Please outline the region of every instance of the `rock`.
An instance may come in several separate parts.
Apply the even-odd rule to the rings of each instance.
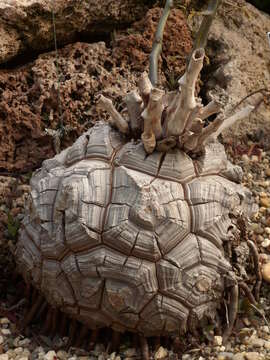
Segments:
[[[0,323],[1,325],[10,324],[10,320],[7,318],[5,317],[0,319]],[[3,179],[4,178],[7,180],[8,179],[14,179],[12,180],[13,184],[16,180],[15,178],[2,177],[1,178],[1,182],[6,180]]]
[[[168,357],[168,353],[167,349],[166,349],[161,346],[160,346],[158,350],[156,352],[154,356],[154,359],[157,360],[166,359],[167,355]]]
[[[45,354],[44,359],[45,360],[54,360],[56,358],[56,354],[55,351],[51,350],[52,351],[49,351]]]
[[[270,246],[270,239],[266,238],[265,238],[262,243],[261,242],[262,247],[267,248]]]
[[[213,345],[216,346],[221,346],[223,341],[223,340],[222,336],[214,336]]]
[[[268,177],[270,177],[270,168],[266,168],[265,171],[265,175]]]
[[[110,354],[109,360],[115,360],[116,356],[116,352],[114,352]]]
[[[4,343],[4,339],[3,336],[0,335],[0,345]]]
[[[270,48],[266,34],[270,28],[270,17],[245,1],[241,0],[236,0],[232,2],[221,2],[217,15],[211,27],[208,40],[206,52],[210,59],[209,68],[216,66],[216,72],[209,71],[210,76],[204,79],[206,93],[207,99],[213,98],[222,102],[225,107],[226,112],[247,95],[255,90],[262,88],[268,88],[270,77],[269,68]],[[270,128],[270,108],[265,102],[259,110],[248,119],[246,119],[227,130],[224,134],[224,141],[234,139],[239,145],[239,138],[246,136],[247,132],[262,139],[263,143],[270,144],[269,132]],[[198,15],[189,18],[189,23],[194,32],[198,27],[201,19]],[[245,101],[245,105],[249,103],[253,104],[262,96],[258,94]],[[200,0],[196,1],[200,9]]]
[[[265,234],[266,232],[269,236],[270,234],[270,227],[265,227],[264,232],[265,230]]]
[[[233,356],[232,360],[245,360],[245,352],[241,352],[243,353],[238,353]]]
[[[267,282],[270,283],[270,262],[266,262],[268,263],[263,264],[261,270],[263,279]]]
[[[260,354],[257,352],[247,352],[245,355],[245,359],[248,360],[260,360],[261,358]]]
[[[233,359],[233,353],[227,352],[222,352],[218,354],[217,359],[218,360],[229,360]]]
[[[248,155],[247,154],[243,154],[242,157],[242,159],[246,165],[247,164],[250,162],[250,159]]]
[[[0,356],[0,360],[8,360],[9,358],[8,354],[1,354]]]
[[[260,200],[260,205],[264,207],[269,208],[270,206],[270,198],[267,196],[263,197],[261,197]]]
[[[54,36],[52,20],[52,11],[54,11],[55,25],[57,33],[57,38],[58,46],[72,42],[81,34],[85,37],[90,37],[94,35],[107,37],[114,27],[129,24],[138,19],[143,17],[148,7],[152,5],[154,1],[118,0],[111,2],[108,0],[102,0],[98,2],[94,0],[86,1],[66,0],[55,0],[53,3],[48,0],[2,0],[0,8],[0,63],[5,62],[24,52],[29,52],[34,50],[39,52],[45,49],[53,48],[54,44]]]
[[[57,358],[61,360],[66,360],[68,357],[68,353],[66,351],[60,350],[56,353]]]
[[[259,348],[264,346],[265,340],[259,338],[255,336],[253,337],[254,336],[250,337],[247,343],[250,346],[255,348]]]
[[[159,19],[162,13],[162,9],[158,8],[154,8],[149,10],[145,16],[139,21],[133,24],[132,27],[119,33],[116,37],[113,52],[114,57],[122,64],[128,64],[132,71],[145,71],[149,66],[149,56],[152,49],[153,40],[157,23],[157,19]],[[167,80],[167,86],[177,86],[176,79],[183,74],[186,64],[185,56],[192,50],[192,43],[191,34],[186,22],[184,14],[178,9],[172,9],[167,21],[164,33],[162,48],[163,57],[165,53],[166,61],[165,67],[160,61],[160,73],[164,75],[165,73],[173,75],[173,79]],[[181,32],[181,41],[174,41],[178,36]]]
[[[135,348],[128,348],[128,349],[124,351],[124,356],[127,357],[135,357],[137,356],[137,352]]]
[[[7,336],[11,334],[11,331],[8,329],[3,328],[0,330],[3,335]]]

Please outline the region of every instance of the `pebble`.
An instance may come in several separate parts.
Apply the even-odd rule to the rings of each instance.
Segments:
[[[269,177],[270,177],[270,168],[266,168],[265,171],[265,175]]]
[[[265,281],[269,283],[270,283],[270,262],[266,262],[268,263],[263,264],[261,270],[262,276]]]
[[[19,348],[15,348],[14,351],[16,354],[21,354],[22,353],[24,349],[21,347],[17,347]]]
[[[263,242],[261,243],[262,247],[267,248],[270,246],[270,239],[266,238],[265,238]]]
[[[222,336],[214,336],[214,341],[213,342],[214,346],[221,346],[223,341],[223,340]]]
[[[56,359],[56,355],[55,351],[51,350],[52,351],[49,351],[45,354],[44,359],[47,360],[54,360],[55,357]]]
[[[269,208],[270,206],[270,198],[266,196],[262,197],[260,199],[260,205],[264,207]]]
[[[0,360],[8,360],[9,358],[8,354],[1,354],[0,356]]]
[[[137,352],[135,348],[127,348],[129,349],[125,350],[124,355],[126,357],[135,357],[137,356]]]
[[[257,352],[247,352],[245,355],[245,359],[248,360],[260,360],[261,358],[259,353]]]
[[[161,346],[160,346],[158,350],[156,352],[154,356],[154,358],[155,360],[164,359],[168,356],[168,352],[167,349],[166,349]]]
[[[217,357],[217,360],[229,360],[233,359],[233,353],[227,352],[221,352],[223,353],[219,353]]]
[[[1,329],[1,333],[6,336],[11,335],[11,331],[8,329]]]
[[[4,337],[0,335],[0,345],[4,343]]]
[[[2,325],[6,324],[10,324],[10,320],[7,318],[5,317],[0,319],[0,324]]]
[[[270,227],[265,227],[264,231],[268,234],[270,234]]]
[[[58,359],[61,360],[66,360],[68,357],[68,353],[66,351],[60,350],[56,353]]]
[[[232,360],[245,360],[245,352],[241,352],[243,353],[238,353],[233,356]]]
[[[248,345],[255,348],[259,348],[264,346],[265,342],[264,340],[257,337],[250,337],[248,341]]]

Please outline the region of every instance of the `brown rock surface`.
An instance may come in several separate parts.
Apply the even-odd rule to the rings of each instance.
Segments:
[[[210,59],[210,65],[206,68],[204,78],[205,86],[204,90],[205,94],[208,99],[212,97],[221,101],[227,112],[242,99],[247,95],[261,88],[269,88],[270,78],[270,48],[266,34],[270,27],[270,16],[258,10],[253,6],[242,0],[234,1],[223,1],[219,9],[210,31],[207,49],[207,53]],[[270,116],[269,93],[256,112],[252,114],[249,120],[247,119],[231,128],[224,136],[225,141],[232,137],[235,139],[244,136],[249,132],[254,135],[258,130],[268,133],[270,129]],[[193,29],[197,28],[201,17],[196,15],[191,19],[190,24]],[[259,99],[261,95],[259,94],[248,99],[244,104],[255,104]]]
[[[157,25],[162,13],[162,9],[158,8],[154,8],[149,10],[144,18],[137,22],[129,29],[120,33],[116,37],[113,53],[120,63],[129,63],[132,70],[141,71],[147,70],[149,66],[149,56],[152,48],[153,40]],[[191,34],[186,22],[185,16],[180,9],[173,9],[170,14],[164,31],[162,61],[159,62],[161,73],[165,74],[168,81],[176,81],[179,76],[183,74],[186,64],[186,58],[192,48],[192,43]]]
[[[93,0],[86,1],[68,0],[2,0],[0,6],[0,63],[6,62],[22,52],[35,50],[40,51],[51,48],[54,42],[52,19],[52,9],[54,12],[58,44],[65,44],[74,41],[79,33],[85,36],[90,36],[100,34],[109,34],[114,27],[120,27],[136,20],[144,15],[147,8],[153,4],[153,1],[121,0],[112,1],[106,0],[97,1]]]

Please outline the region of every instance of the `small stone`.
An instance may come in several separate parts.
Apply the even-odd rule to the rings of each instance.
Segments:
[[[260,205],[264,207],[269,208],[270,206],[270,198],[266,196],[262,197],[260,199]]]
[[[266,232],[269,236],[270,232],[270,227],[265,227],[264,232],[265,230],[265,234]]]
[[[190,354],[183,354],[182,356],[182,360],[191,360],[192,358]]]
[[[264,229],[263,228],[260,224],[256,223],[252,223],[251,225],[251,229],[257,234],[261,234],[260,235],[264,233]]]
[[[1,329],[1,333],[6,336],[11,335],[11,331],[8,329]]]
[[[265,175],[269,177],[270,177],[270,168],[266,168],[265,171]]]
[[[9,358],[8,354],[1,354],[0,356],[0,360],[8,360]]]
[[[28,360],[29,358],[30,357],[22,356],[19,355],[18,358],[18,360]],[[16,356],[15,360],[17,358]]]
[[[261,243],[262,247],[267,248],[270,246],[270,239],[266,238],[265,238],[263,242]]]
[[[0,319],[0,324],[2,325],[6,324],[10,324],[10,320],[7,318],[5,317]]]
[[[21,346],[26,347],[31,343],[30,339],[26,338],[24,339],[22,339],[18,341],[18,345]]]
[[[111,353],[109,359],[111,360],[115,360],[116,356],[116,352],[112,352],[114,353]]]
[[[243,353],[238,353],[233,356],[232,360],[245,360],[245,352],[241,352]]]
[[[66,360],[68,357],[68,353],[66,351],[60,350],[56,353],[57,358],[60,360]]]
[[[52,351],[49,351],[45,354],[44,359],[47,360],[53,360],[55,359],[57,355],[56,355],[55,351],[51,350]]]
[[[25,348],[23,351],[22,356],[27,357],[31,356],[30,355],[30,351],[29,350]]]
[[[251,161],[255,163],[257,163],[259,161],[259,157],[256,155],[252,155],[251,157]]]
[[[0,335],[0,345],[4,343],[4,339],[3,336]]]
[[[128,348],[128,349],[124,351],[124,356],[127,357],[135,357],[137,356],[137,352],[135,348]]]
[[[247,154],[243,154],[242,157],[242,161],[246,164],[248,164],[250,161],[250,159],[248,155]]]
[[[262,276],[265,281],[269,283],[270,283],[270,262],[263,264],[261,270]]]
[[[160,346],[158,350],[156,352],[154,356],[154,358],[155,360],[164,359],[168,356],[168,352],[167,349],[166,349],[161,346]]]
[[[98,360],[106,360],[105,356],[102,354],[101,353],[98,357]]]
[[[270,332],[269,326],[265,325],[263,326],[261,326],[260,329],[261,331],[267,334],[269,334]]]
[[[265,340],[255,337],[250,337],[249,340],[248,345],[249,345],[255,348],[263,347],[265,342]]]
[[[213,342],[214,346],[221,346],[223,341],[223,340],[222,336],[214,336],[214,338]]]
[[[245,359],[248,360],[260,360],[260,354],[256,352],[247,352],[245,355]]]
[[[270,341],[265,341],[264,346],[264,348],[269,350],[270,348]]]
[[[226,352],[222,352],[218,354],[217,359],[218,360],[229,360],[233,359],[233,353]]]
[[[15,348],[14,351],[16,354],[21,354],[23,352],[23,348],[21,347],[17,347],[19,348]]]

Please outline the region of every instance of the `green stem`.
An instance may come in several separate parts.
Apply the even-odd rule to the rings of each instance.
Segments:
[[[217,11],[219,4],[220,6],[221,0],[210,0],[206,11],[198,32],[195,39],[193,47],[192,53],[197,49],[201,48],[205,48],[207,41],[209,31],[212,23]]]
[[[163,38],[164,30],[170,11],[173,6],[173,0],[166,0],[166,4],[159,22],[156,33],[155,34],[154,41],[152,49],[150,56],[150,60],[149,77],[152,84],[155,87],[158,82],[158,62],[159,56],[162,50],[162,42]]]

